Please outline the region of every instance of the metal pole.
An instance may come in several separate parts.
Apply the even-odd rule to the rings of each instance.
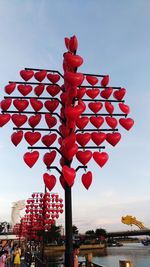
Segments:
[[[66,182],[65,191],[65,233],[66,237],[65,252],[65,266],[68,267],[73,267],[73,250],[72,233],[72,202],[71,191],[71,187],[68,186]]]

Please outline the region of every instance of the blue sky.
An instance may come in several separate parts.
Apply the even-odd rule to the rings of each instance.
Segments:
[[[150,63],[150,38],[149,34],[150,20],[149,12],[150,4],[149,0],[117,1],[113,0],[73,1],[66,0],[48,1],[40,0],[34,1],[0,0],[0,34],[1,38],[0,47],[0,98],[4,96],[4,86],[11,80],[20,80],[19,71],[25,67],[45,68],[62,70],[62,60],[65,49],[64,37],[77,36],[79,44],[78,54],[82,56],[85,61],[79,71],[110,75],[110,85],[124,87],[128,90],[125,99],[131,110],[130,116],[136,121],[132,130],[128,132],[121,128],[122,139],[117,147],[108,149],[110,160],[103,169],[99,168],[94,161],[89,162],[89,170],[93,171],[93,182],[88,192],[82,185],[80,179],[83,171],[79,172],[72,191],[73,201],[73,222],[81,232],[102,227],[109,231],[118,230],[128,230],[129,228],[121,223],[121,216],[132,215],[143,222],[145,226],[150,227],[149,207],[150,199],[149,191],[150,183],[149,150],[150,152],[149,137],[150,126],[149,121],[150,77],[149,73]],[[40,162],[30,169],[24,164],[22,157],[27,150],[25,141],[16,149],[10,141],[13,126],[10,122],[0,130],[0,162],[1,166],[0,177],[1,184],[0,205],[0,222],[4,219],[10,220],[11,206],[13,201],[29,198],[33,191],[42,191],[44,186],[42,176],[45,171],[44,165]],[[64,197],[64,192],[58,181],[53,191]],[[64,224],[64,213],[57,222]]]

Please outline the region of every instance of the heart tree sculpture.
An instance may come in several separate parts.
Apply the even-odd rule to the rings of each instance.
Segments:
[[[78,72],[78,68],[82,65],[83,61],[82,57],[76,54],[78,46],[78,42],[76,36],[69,38],[65,38],[65,43],[67,50],[64,54],[63,64],[64,76],[59,71],[28,68],[20,71],[23,82],[10,82],[5,87],[5,92],[10,96],[5,96],[1,102],[0,127],[4,126],[8,121],[12,121],[15,127],[13,128],[14,132],[11,136],[11,140],[16,147],[24,137],[29,146],[28,147],[31,151],[25,153],[23,158],[25,162],[31,169],[39,158],[39,150],[49,150],[43,156],[43,162],[47,169],[56,169],[60,175],[59,179],[62,186],[65,190],[65,214],[66,236],[66,256],[65,260],[66,266],[73,266],[72,247],[72,220],[71,197],[71,187],[75,184],[76,172],[81,168],[86,170],[88,162],[93,159],[101,169],[105,165],[109,158],[108,152],[102,152],[106,145],[116,146],[119,142],[121,138],[121,134],[117,128],[123,127],[127,131],[131,129],[134,123],[133,119],[128,117],[130,110],[129,106],[125,104],[124,97],[127,89],[120,87],[109,86],[109,75],[101,75],[82,73]],[[56,177],[46,172],[42,177],[47,188],[51,191],[54,187],[56,183]],[[92,183],[92,172],[88,171],[83,174],[81,178],[82,183],[87,190]],[[60,168],[54,165],[55,160],[58,154],[60,155]],[[77,161],[72,162],[75,157],[79,162],[80,166],[74,166]]]

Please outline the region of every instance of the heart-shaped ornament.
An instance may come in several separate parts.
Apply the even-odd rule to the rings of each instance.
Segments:
[[[45,115],[45,120],[47,124],[48,127],[50,128],[54,127],[57,123],[57,119],[50,114],[48,113],[46,114]]]
[[[35,98],[31,98],[30,101],[30,103],[35,112],[36,112],[40,111],[43,107],[43,103],[39,100],[38,100]]]
[[[33,128],[35,128],[40,122],[42,117],[41,114],[35,114],[37,115],[30,116],[28,120],[29,125]]]
[[[25,153],[23,158],[26,164],[31,168],[32,168],[37,161],[39,157],[39,152],[37,151],[32,151],[34,152],[29,152]]]
[[[130,107],[129,106],[124,104],[125,103],[119,103],[119,107],[122,112],[126,114],[129,114],[130,110]]]
[[[82,130],[86,127],[89,122],[89,118],[85,116],[85,117],[78,118],[76,121],[76,124],[79,129]]]
[[[43,178],[45,185],[48,189],[50,191],[53,189],[56,183],[56,177],[53,175],[49,175],[48,173],[44,173]]]
[[[100,167],[103,167],[105,165],[109,158],[108,154],[105,152],[94,152],[93,154],[93,158]]]
[[[51,73],[47,74],[47,77],[49,81],[53,83],[57,83],[60,79],[60,75],[56,74],[52,74]]]
[[[69,167],[65,165],[64,167],[63,165],[62,172],[63,176],[68,185],[71,186],[73,185],[75,177],[76,177],[76,173],[74,169]]]
[[[10,95],[15,89],[16,85],[16,83],[14,82],[12,83],[11,83],[5,86],[5,92]]]
[[[104,118],[100,116],[91,116],[90,119],[90,121],[93,125],[94,126],[98,129],[101,127],[104,122]]]
[[[82,183],[87,190],[88,190],[92,182],[92,174],[89,170],[88,172],[82,175]]]
[[[12,98],[8,98],[3,100],[2,100],[0,104],[1,108],[3,111],[7,111],[11,105],[12,101]]]
[[[81,98],[85,95],[86,91],[86,88],[81,88],[77,90],[77,98],[79,99],[83,99]]]
[[[76,140],[76,136],[73,132],[72,134],[64,138],[62,142],[62,146],[64,146],[66,150],[69,149],[75,144]]]
[[[90,75],[86,75],[86,79],[89,84],[93,86],[97,84],[98,82],[98,78],[95,76]]]
[[[12,118],[13,123],[19,128],[24,124],[26,123],[27,119],[27,115],[23,114],[13,114],[11,118]]]
[[[39,96],[43,93],[44,89],[45,84],[44,86],[44,84],[40,84],[34,88],[34,91],[35,95]]]
[[[18,90],[23,96],[27,96],[31,91],[32,93],[32,86],[30,85],[25,85],[22,84],[18,85]]]
[[[58,100],[46,100],[44,104],[45,108],[50,112],[52,113],[53,112],[56,110],[59,104]]]
[[[20,76],[26,81],[30,80],[34,75],[34,72],[31,70],[21,70],[20,72]]]
[[[61,91],[60,86],[56,85],[50,85],[46,87],[47,92],[53,97],[57,95],[60,91],[60,89]]]
[[[111,102],[106,101],[105,104],[105,108],[108,113],[111,114],[114,112],[114,107],[111,103]]]
[[[108,88],[107,88],[101,91],[100,93],[101,97],[105,98],[103,99],[108,99],[111,95],[113,91],[114,90],[110,87]]]
[[[92,102],[88,104],[88,106],[92,112],[97,113],[102,109],[103,105],[101,102]]]
[[[98,146],[104,142],[106,138],[106,134],[103,132],[94,132],[91,134],[91,138],[94,143]]]
[[[28,106],[29,104],[28,100],[24,99],[20,100],[16,99],[13,101],[13,104],[19,112],[23,112]]]
[[[85,150],[87,151],[78,151],[76,154],[77,159],[84,165],[86,165],[92,157],[92,152],[89,150]]]
[[[131,118],[120,118],[119,121],[120,125],[127,130],[129,130],[133,127],[134,123],[134,120]]]
[[[105,119],[108,125],[113,129],[115,129],[118,123],[117,119],[113,117],[107,117],[109,116],[105,117]]]
[[[118,99],[116,100],[121,101],[126,93],[126,89],[125,88],[121,88],[121,89],[114,91],[113,95],[115,99]]]
[[[19,132],[14,132],[11,136],[11,140],[14,145],[17,146],[21,141],[23,137],[23,131],[17,131]]]
[[[77,52],[78,45],[78,41],[76,36],[75,35],[73,36],[69,39],[69,49],[73,54],[76,50]]]
[[[109,81],[109,75],[106,75],[106,77],[105,75],[101,81],[101,85],[102,87],[106,87],[108,85]]]
[[[107,142],[111,144],[112,146],[116,146],[116,144],[120,141],[121,137],[121,134],[119,133],[108,133],[106,136],[106,138]]]
[[[52,145],[55,141],[57,137],[57,135],[55,134],[52,134],[48,135],[44,135],[41,140],[44,145],[48,147]]]
[[[41,133],[39,132],[31,132],[29,131],[25,133],[24,136],[25,140],[29,143],[30,146],[32,146],[39,141],[41,137]]]
[[[66,54],[65,52],[64,58],[68,65],[73,68],[77,68],[82,65],[83,61],[83,58],[81,56],[72,54],[68,52]]]
[[[56,152],[57,151],[53,150],[50,152],[45,153],[43,157],[43,161],[47,167],[48,168],[49,168],[51,164],[52,164],[55,159],[56,155]]]
[[[89,133],[85,133],[81,134],[83,133],[79,133],[77,134],[76,135],[76,139],[78,143],[82,146],[84,146],[89,142],[91,138],[91,134]]]
[[[84,75],[81,73],[77,73],[69,72],[69,71],[65,73],[64,78],[67,82],[74,86],[80,86],[82,83],[84,79]]]
[[[96,89],[87,89],[86,92],[87,96],[88,96],[92,99],[94,99],[99,95],[100,91],[97,87]]]
[[[34,74],[35,79],[39,81],[40,82],[41,82],[46,78],[47,72],[46,70],[42,70],[37,72]]]

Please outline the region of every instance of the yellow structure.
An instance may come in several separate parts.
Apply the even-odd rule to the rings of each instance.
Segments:
[[[147,229],[142,222],[137,220],[136,217],[130,216],[132,215],[128,215],[126,216],[121,218],[121,222],[125,224],[130,225],[130,226],[135,225],[140,229]]]

